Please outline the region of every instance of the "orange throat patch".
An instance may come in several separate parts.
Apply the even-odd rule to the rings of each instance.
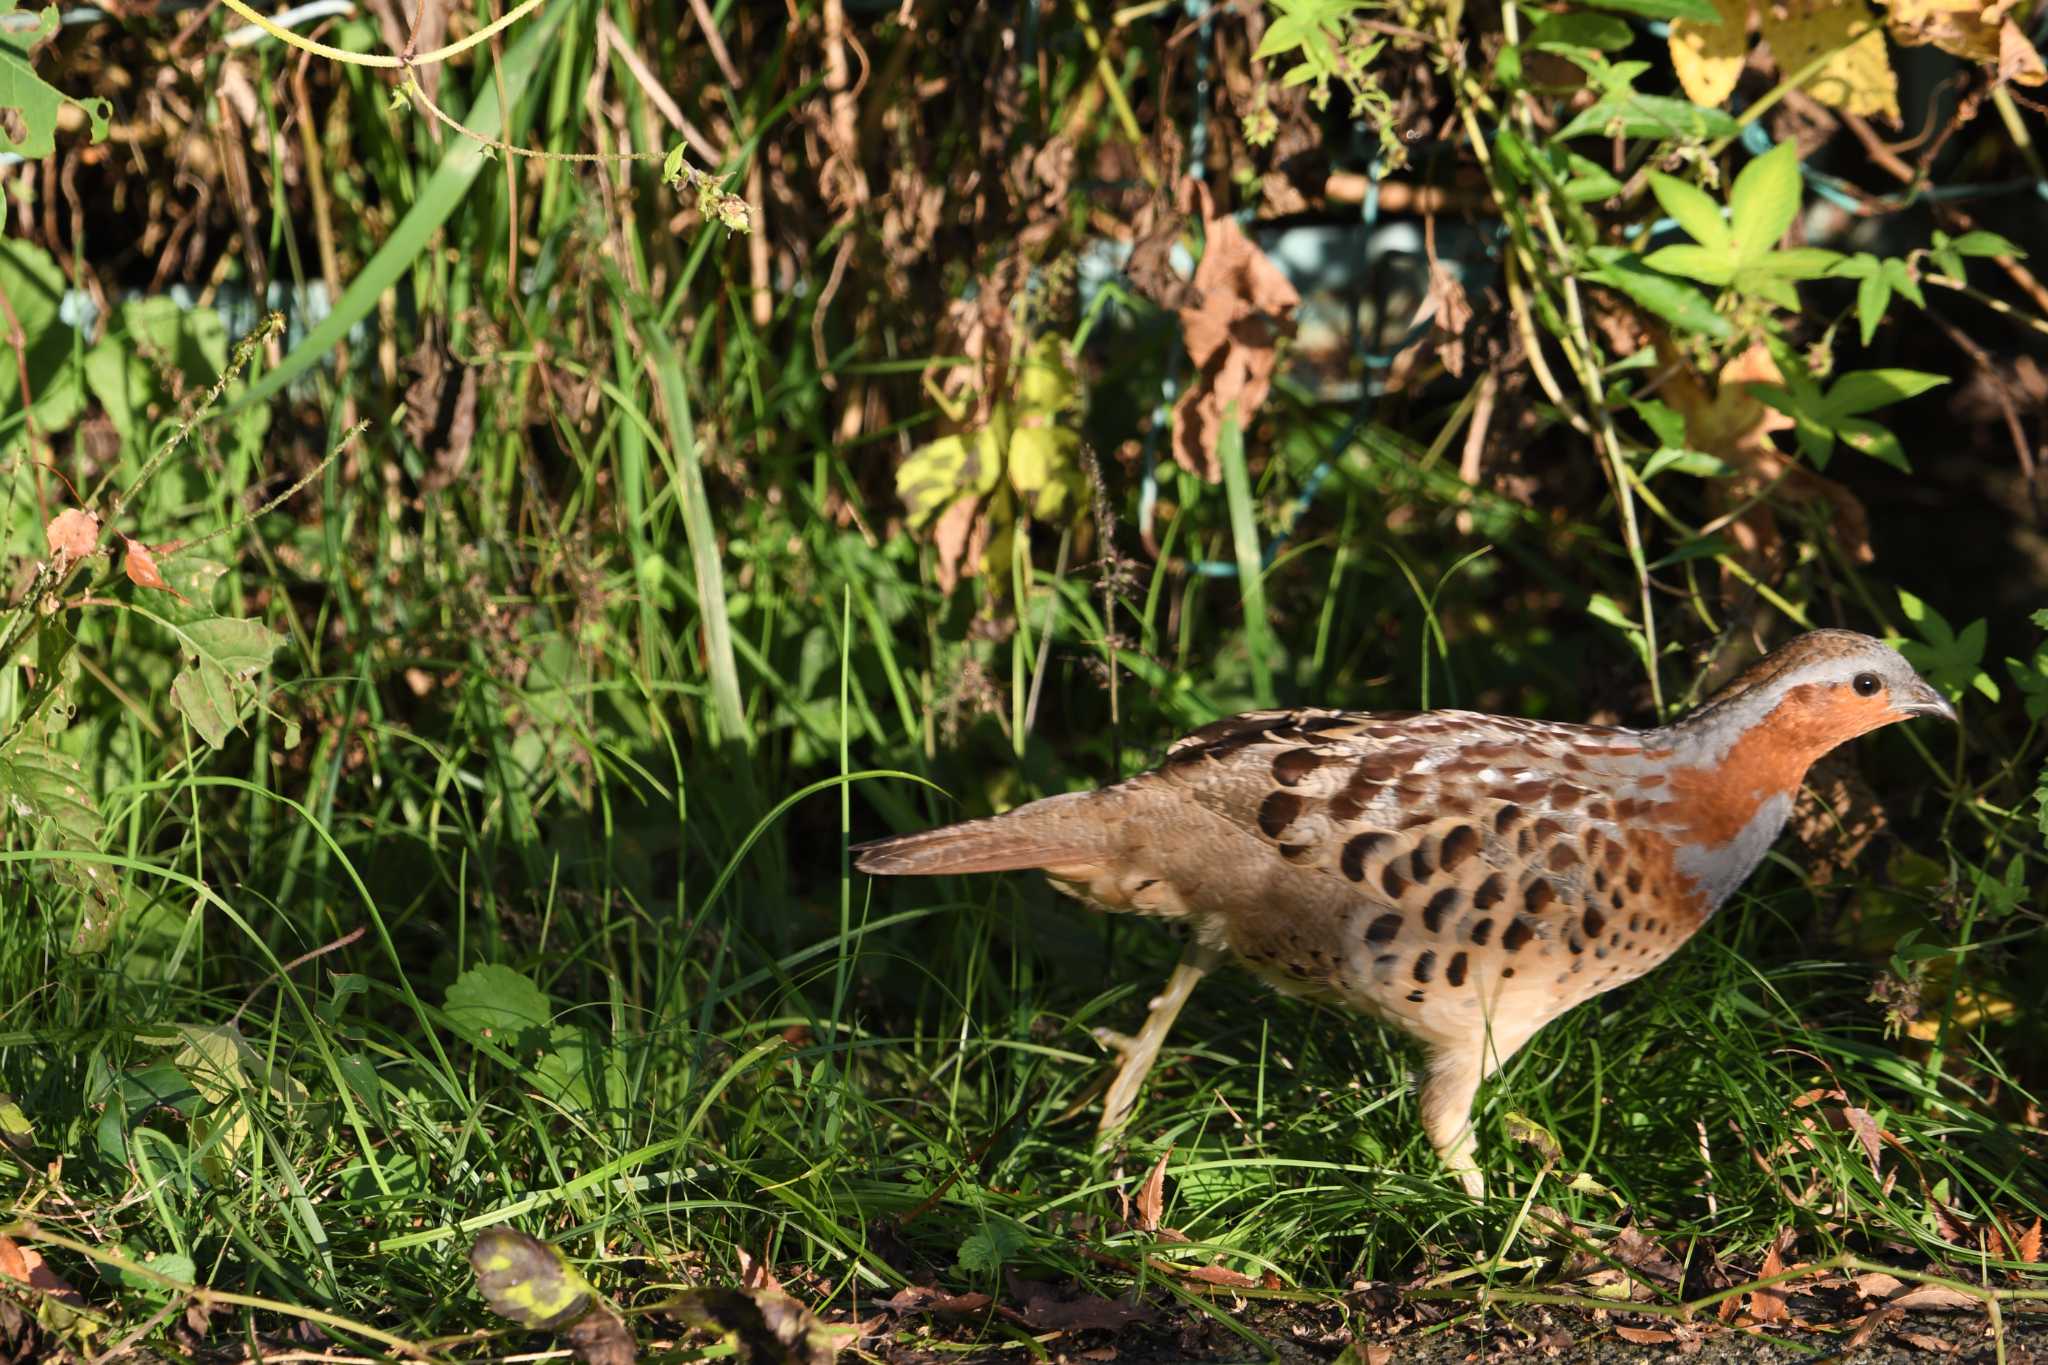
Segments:
[[[1671,798],[1659,812],[1684,832],[1683,842],[1710,847],[1725,845],[1740,835],[1764,804],[1777,796],[1794,797],[1812,763],[1847,740],[1907,717],[1882,697],[1857,697],[1843,687],[1808,684],[1791,689],[1773,710],[1743,734],[1728,750],[1717,767],[1680,768],[1671,775]]]

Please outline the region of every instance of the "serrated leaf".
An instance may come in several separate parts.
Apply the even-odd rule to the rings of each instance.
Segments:
[[[1610,248],[1595,248],[1591,255],[1600,264],[1585,274],[1588,279],[1618,290],[1640,306],[1687,333],[1719,340],[1732,335],[1732,322],[1714,311],[1710,303],[1698,290],[1648,268],[1642,258]]]
[[[457,1024],[475,1034],[502,1043],[529,1030],[546,1030],[552,1021],[552,1009],[548,998],[527,976],[504,964],[485,964],[464,971],[448,989],[443,1008]]]
[[[1650,177],[1650,186],[1660,205],[1699,246],[1718,253],[1729,251],[1733,242],[1731,230],[1720,205],[1698,187],[1678,178],[1654,172]]]
[[[22,731],[0,754],[0,800],[33,831],[36,845],[57,852],[99,852],[103,827],[85,773],[78,761],[40,742],[40,725]],[[122,902],[121,881],[112,866],[58,856],[43,865],[52,879],[81,893],[80,919],[68,948],[73,954],[98,953],[109,942]]]
[[[268,666],[282,637],[257,621],[233,617],[210,617],[175,627],[186,654],[186,664],[171,684],[171,703],[210,747],[222,748],[231,732],[237,730],[255,695],[247,681]]]
[[[1730,190],[1730,228],[1735,252],[1746,261],[1755,261],[1772,252],[1798,213],[1801,199],[1801,182],[1797,145],[1786,141],[1750,161],[1737,176]]]
[[[1728,254],[1715,252],[1701,246],[1686,244],[1660,248],[1643,259],[1643,264],[1653,270],[1697,280],[1710,285],[1725,286],[1736,278],[1733,263]]]

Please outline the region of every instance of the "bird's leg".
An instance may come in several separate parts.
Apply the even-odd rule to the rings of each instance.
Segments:
[[[1222,952],[1191,940],[1160,993],[1150,1003],[1148,1016],[1135,1036],[1126,1036],[1105,1028],[1093,1030],[1097,1041],[1121,1054],[1121,1064],[1105,1094],[1098,1130],[1098,1147],[1107,1146],[1112,1134],[1129,1116],[1170,1029],[1198,982],[1225,959]]]
[[[1478,1048],[1444,1048],[1431,1052],[1419,1095],[1422,1123],[1427,1137],[1448,1170],[1458,1177],[1469,1197],[1482,1201],[1485,1194],[1484,1180],[1476,1161],[1476,1134],[1471,1111],[1478,1087],[1490,1069],[1483,1064],[1483,1055]]]

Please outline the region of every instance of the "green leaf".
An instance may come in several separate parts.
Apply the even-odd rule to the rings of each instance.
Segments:
[[[1717,252],[1698,245],[1676,245],[1659,248],[1642,261],[1650,269],[1691,278],[1710,285],[1726,285],[1732,282],[1735,274],[1731,258],[1726,252]]]
[[[1937,610],[1902,587],[1896,591],[1904,615],[1920,634],[1920,639],[1898,641],[1898,649],[1930,683],[1958,701],[1966,691],[1974,688],[1995,703],[1999,698],[1999,688],[1980,668],[1988,632],[1986,623],[1980,618],[1957,633]]]
[[[997,1271],[1027,1243],[1022,1234],[1006,1222],[992,1220],[985,1223],[982,1228],[964,1239],[959,1249],[957,1263],[959,1269],[968,1273]]]
[[[1907,298],[1918,307],[1925,308],[1925,301],[1918,282],[1906,261],[1891,257],[1883,262],[1884,277],[1898,293]]]
[[[1863,418],[1845,418],[1836,423],[1834,430],[1842,443],[1903,472],[1911,473],[1911,466],[1896,435],[1887,428]]]
[[[1625,21],[1602,15],[1568,12],[1548,15],[1539,22],[1524,42],[1528,46],[1542,48],[1578,48],[1602,51],[1618,51],[1630,47],[1635,33]]]
[[[1720,23],[1720,13],[1709,0],[1582,0],[1593,7],[1632,15],[1651,20],[1685,19],[1707,24]]]
[[[283,638],[258,622],[236,617],[210,617],[175,628],[186,651],[186,665],[172,682],[171,697],[174,706],[211,747],[220,748],[256,698],[249,680],[266,668]]]
[[[547,1030],[552,1020],[552,1008],[546,995],[526,976],[504,964],[485,964],[467,970],[450,985],[443,1008],[458,1025],[480,1037],[502,1042],[530,1030]]]
[[[77,760],[43,743],[41,725],[31,725],[20,731],[0,753],[0,799],[14,816],[27,824],[38,847],[60,855],[33,866],[54,881],[81,893],[81,914],[68,948],[72,954],[97,953],[106,947],[119,916],[123,898],[121,882],[113,866],[60,856],[70,852],[99,853],[103,828],[85,772]]]
[[[1650,178],[1650,186],[1660,205],[1701,247],[1718,253],[1731,250],[1732,235],[1720,205],[1698,187],[1672,176],[1654,172]]]
[[[1699,141],[1738,135],[1741,125],[1723,110],[1705,108],[1679,98],[1639,94],[1631,91],[1607,97],[1584,109],[1554,136],[1560,139],[1591,135],[1606,136],[1610,130],[1618,130],[1622,136]]]
[[[1804,247],[1772,251],[1753,264],[1753,268],[1791,279],[1819,278],[1831,274],[1841,259],[1840,253],[1821,248]]]
[[[1619,291],[1644,308],[1687,333],[1719,341],[1732,335],[1733,326],[1729,319],[1715,312],[1710,302],[1700,292],[1668,276],[1649,269],[1641,257],[1612,248],[1601,247],[1588,252],[1598,267],[1586,272],[1586,278]]]
[[[1950,381],[1945,376],[1897,368],[1886,368],[1848,373],[1837,379],[1828,392],[1826,407],[1832,415],[1853,416],[1917,396]]]
[[[2017,259],[2025,259],[2026,253],[2012,242],[1996,233],[1984,230],[1973,230],[1953,239],[1947,244],[1949,249],[1962,256],[2007,256]]]
[[[1759,260],[1774,249],[1798,213],[1802,194],[1797,145],[1787,141],[1751,161],[1737,176],[1730,192],[1730,224],[1735,252],[1746,261]]]
[[[1892,287],[1880,272],[1863,277],[1858,287],[1856,307],[1862,345],[1868,346],[1890,302]]]
[[[35,15],[35,24],[21,27],[0,23],[0,108],[17,110],[24,136],[17,142],[0,124],[0,152],[10,152],[32,162],[51,156],[55,150],[55,129],[62,104],[73,103],[88,115],[93,143],[105,140],[112,112],[110,102],[100,97],[73,98],[35,76],[28,54],[57,31],[60,13],[53,4]],[[13,0],[0,0],[0,20],[17,12]]]

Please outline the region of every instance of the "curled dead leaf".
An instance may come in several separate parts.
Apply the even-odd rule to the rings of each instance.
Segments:
[[[1222,472],[1217,450],[1226,414],[1232,412],[1240,429],[1248,429],[1267,396],[1277,363],[1276,342],[1292,329],[1292,316],[1301,296],[1268,256],[1259,250],[1230,214],[1215,215],[1205,186],[1197,190],[1205,222],[1205,247],[1193,281],[1200,300],[1179,310],[1185,346],[1198,373],[1175,404],[1173,451],[1176,461],[1211,484],[1220,481]]]
[[[121,542],[123,569],[127,578],[138,587],[166,592],[182,603],[189,604],[189,600],[164,579],[155,561],[155,552],[162,547],[151,547],[133,538],[123,538]]]
[[[1163,1213],[1163,1187],[1167,1163],[1173,1150],[1170,1145],[1161,1155],[1142,1186],[1137,1199],[1137,1227],[1148,1233],[1158,1231]]]

